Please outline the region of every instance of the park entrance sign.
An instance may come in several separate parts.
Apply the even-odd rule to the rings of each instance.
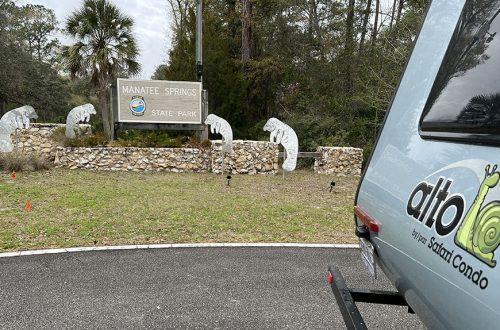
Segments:
[[[204,120],[202,106],[202,82],[174,81],[148,80],[117,79],[117,99],[118,103],[117,120],[120,123],[134,123],[177,124],[202,124]]]

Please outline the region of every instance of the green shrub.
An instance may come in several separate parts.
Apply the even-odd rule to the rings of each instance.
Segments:
[[[46,170],[52,168],[52,163],[45,157],[41,155],[26,155],[13,152],[9,153],[4,153],[0,154],[0,170],[10,172],[14,171],[18,172],[23,171],[33,171]]]
[[[59,127],[55,129],[54,129],[53,133],[52,131],[51,139],[56,142],[60,145],[65,145],[66,138],[65,133],[65,127]]]
[[[108,140],[102,132],[98,132],[93,134],[85,134],[81,136],[77,137],[73,139],[68,139],[65,134],[65,127],[59,127],[54,130],[50,138],[60,145],[67,147],[91,147],[104,146],[108,144]]]
[[[89,135],[83,135],[83,136],[72,139],[70,139],[66,138],[64,142],[64,146],[69,147],[82,147],[87,148],[100,146],[104,146],[108,145],[108,140],[106,136],[102,133],[98,132],[100,133],[96,133]]]
[[[26,158],[28,158],[29,166],[32,170],[36,171],[43,170],[47,170],[53,167],[53,163],[46,158],[45,156],[41,155],[31,155]]]
[[[188,137],[181,135],[175,136],[175,137],[164,131],[144,131],[131,129],[133,130],[123,130],[118,132],[117,140],[113,142],[113,145],[124,147],[137,147],[146,148],[150,147],[161,148],[180,148],[185,146],[189,139]]]
[[[0,166],[4,172],[5,171],[11,172],[14,171],[20,171],[24,170],[27,166],[27,160],[25,156],[16,154],[17,153],[4,153],[0,154]]]
[[[362,168],[364,169],[366,166],[370,156],[373,150],[374,145],[371,142],[366,144],[365,148],[363,148],[363,161]]]
[[[119,131],[116,140],[110,143],[106,137],[101,131],[90,135],[85,135],[72,139],[68,139],[65,135],[65,127],[60,127],[53,131],[51,138],[60,145],[68,147],[93,147],[111,145],[109,146],[124,147],[155,148],[177,148],[188,147],[204,149],[210,148],[211,142],[207,140],[200,142],[195,137],[191,136],[182,135],[182,133],[159,131],[145,131],[132,129]]]
[[[185,144],[185,147],[201,149],[206,150],[210,148],[211,146],[211,141],[207,139],[200,142],[197,138],[190,136]]]

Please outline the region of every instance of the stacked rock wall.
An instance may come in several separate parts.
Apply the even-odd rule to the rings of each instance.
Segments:
[[[137,148],[111,147],[77,148],[62,147],[51,137],[55,130],[64,128],[65,124],[45,124],[33,123],[28,130],[21,130],[19,136],[19,150],[25,154],[40,154],[55,162],[56,166],[73,169],[85,169],[115,171],[154,171],[177,172],[212,172],[220,174],[222,170],[222,141],[212,141],[211,147],[206,150],[191,148]],[[278,160],[278,144],[264,141],[251,141],[235,140],[233,144],[233,152],[224,154],[224,173],[241,174],[275,174],[279,171]],[[319,157],[315,160],[314,171],[319,174],[340,175],[357,175],[361,174],[363,155],[362,149],[337,147],[318,147]],[[81,132],[86,133],[90,132],[90,125],[80,125]]]
[[[51,137],[55,130],[65,128],[65,124],[54,124],[32,123],[29,129],[24,129],[19,131],[19,142],[18,146],[21,153],[28,154],[36,154],[45,156],[47,159],[52,160],[55,158],[56,150],[59,144]],[[90,131],[90,125],[82,124],[80,127],[81,131],[86,133]],[[15,144],[16,138],[15,133],[12,136],[12,140]]]
[[[58,147],[55,159],[55,166],[73,169],[83,169],[113,171],[153,171],[176,172],[205,172],[212,171],[216,173],[221,173],[222,169],[221,141],[213,141],[210,149],[206,150],[191,148],[160,148],[108,147],[84,148]],[[226,173],[239,174],[275,174],[278,169],[278,146],[273,143],[258,141],[234,141],[233,152],[225,154],[224,164]]]
[[[278,170],[278,156],[279,152],[277,143],[261,141],[249,141],[237,140],[233,142],[233,150],[229,153],[224,153],[224,172],[235,174],[276,174]],[[222,141],[212,141],[211,152],[211,167],[213,172],[218,174],[222,173],[223,158],[222,155]]]
[[[64,167],[72,169],[82,169],[112,171],[143,171],[186,172],[206,172],[210,170],[210,152],[193,148],[146,148],[124,147],[106,147],[84,148],[58,147],[55,159],[55,165],[58,167]]]
[[[318,147],[317,152],[320,152],[320,157],[315,160],[314,167],[314,171],[319,174],[338,175],[360,175],[361,173],[363,158],[363,150],[358,148],[344,147]]]

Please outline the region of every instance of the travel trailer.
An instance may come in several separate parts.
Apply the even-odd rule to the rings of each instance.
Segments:
[[[479,329],[499,329],[500,323],[500,175],[500,1],[468,0],[435,0],[429,5],[425,20],[384,122],[375,147],[363,174],[355,201],[355,216],[356,234],[360,237],[362,257],[373,277],[378,266],[393,283],[396,291],[388,292],[348,289],[337,267],[330,267],[328,278],[347,325],[351,328],[362,328],[366,326],[356,306],[356,301],[408,305],[409,312],[415,312],[428,328]]]

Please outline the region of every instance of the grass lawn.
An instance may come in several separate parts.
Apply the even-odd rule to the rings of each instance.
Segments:
[[[15,180],[4,174],[0,177],[0,251],[19,250],[39,248],[123,244],[141,244],[195,242],[312,242],[351,243],[356,241],[353,231],[353,199],[359,178],[316,175],[308,171],[298,171],[284,176],[261,176],[235,175],[232,180],[231,187],[227,187],[225,177],[212,174],[185,174],[131,173],[53,170],[43,172],[19,173]],[[335,193],[329,193],[329,183],[333,178],[337,184]],[[25,212],[24,206],[27,199],[31,201],[31,212]]]

